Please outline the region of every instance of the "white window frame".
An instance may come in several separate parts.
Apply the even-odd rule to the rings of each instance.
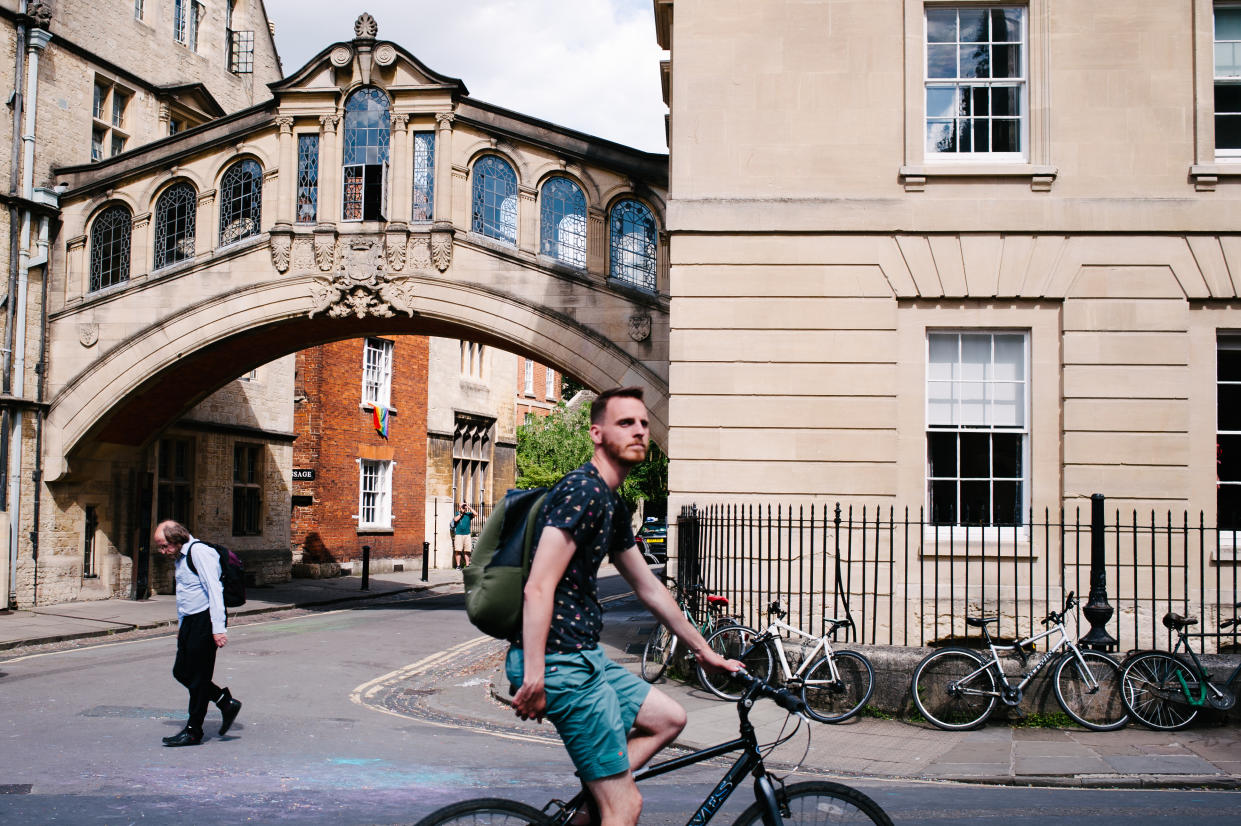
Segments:
[[[924,374],[923,387],[924,419],[924,465],[923,478],[926,522],[928,533],[994,540],[1015,536],[1018,541],[1027,540],[1029,527],[1026,523],[1031,501],[1031,373],[1031,333],[1030,329],[927,327],[924,338]],[[985,525],[935,524],[932,509],[931,486],[933,480],[951,477],[931,477],[930,435],[934,433],[1015,433],[1021,435],[1020,524]],[[1021,422],[1019,426],[996,425],[992,423],[977,425],[932,423],[931,402],[931,338],[938,335],[984,335],[992,337],[992,359],[990,363],[994,365],[994,336],[1020,335],[1023,339],[1021,373],[1023,396],[1020,407]],[[958,354],[951,381],[954,386],[953,399],[957,399],[956,384],[957,367],[961,362]],[[984,387],[1012,380],[983,380]],[[957,516],[959,520],[961,497],[959,487],[956,498]],[[958,456],[957,474],[958,484],[961,478],[961,468]],[[988,393],[983,400],[991,398]]]
[[[534,397],[534,362],[529,358],[525,359],[524,378],[524,395],[530,397]]]
[[[1215,122],[1217,115],[1214,100],[1214,92],[1216,87],[1222,84],[1241,86],[1241,74],[1221,76],[1217,74],[1215,69],[1216,65],[1215,54],[1220,42],[1216,35],[1216,13],[1223,8],[1241,12],[1241,3],[1214,3],[1212,7],[1212,20],[1211,24],[1212,34],[1211,48],[1212,101],[1211,105],[1212,127],[1212,146],[1214,157],[1218,160],[1229,162],[1241,161],[1241,148],[1222,149],[1218,148],[1218,139],[1216,135]],[[1237,49],[1241,51],[1241,41],[1226,41]],[[1241,120],[1241,115],[1236,116]]]
[[[555,400],[555,382],[556,372],[549,366],[545,366],[545,398],[548,400]]]
[[[364,342],[362,372],[362,407],[376,405],[391,408],[391,385],[392,381],[394,344],[390,339],[366,338]]]
[[[189,16],[187,6],[193,2],[193,0],[173,0],[173,33],[174,41],[183,45],[187,45],[188,21]]]
[[[1220,429],[1219,412],[1220,404],[1219,391],[1221,386],[1241,384],[1241,382],[1229,380],[1224,382],[1219,379],[1218,362],[1220,350],[1241,350],[1241,333],[1220,330],[1217,334],[1216,345],[1217,366],[1215,376],[1216,399],[1215,404],[1215,433],[1218,453],[1219,438],[1221,435],[1232,436],[1241,436],[1241,431],[1225,430]],[[1218,532],[1218,545],[1223,548],[1235,548],[1241,545],[1241,528],[1226,529],[1221,526]],[[1241,480],[1224,482],[1219,477],[1217,452],[1216,479],[1217,489],[1224,485],[1241,485]],[[1217,497],[1216,504],[1216,525],[1219,526],[1220,518]]]
[[[395,462],[387,460],[358,459],[359,471],[359,493],[357,518],[359,530],[370,529],[392,529],[392,472]]]

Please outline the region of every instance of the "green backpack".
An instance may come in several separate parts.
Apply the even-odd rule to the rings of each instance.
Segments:
[[[537,538],[535,534],[537,516],[549,488],[510,489],[488,518],[475,543],[470,562],[463,570],[467,617],[478,629],[491,636],[511,641],[521,632],[523,592]]]

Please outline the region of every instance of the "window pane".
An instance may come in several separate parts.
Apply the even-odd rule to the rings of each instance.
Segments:
[[[1241,44],[1235,43],[1225,43],[1217,42],[1214,47],[1214,77],[1219,78],[1232,78],[1241,77]]]
[[[1217,490],[1217,518],[1220,529],[1241,530],[1241,485],[1221,484]]]
[[[927,78],[946,79],[957,78],[957,68],[956,57],[957,49],[955,45],[929,45],[927,51]]]
[[[157,202],[155,213],[155,241],[154,268],[158,269],[194,257],[197,196],[194,187],[186,182],[171,187],[162,194]]]
[[[473,180],[471,229],[475,232],[510,243],[516,243],[516,202],[517,186],[516,175],[511,166],[499,157],[488,154],[475,164],[472,174]]]
[[[997,433],[992,435],[992,473],[995,478],[1023,479],[1022,453],[1023,435],[1014,433]]]
[[[927,139],[926,150],[930,153],[939,153],[952,152],[956,150],[954,121],[928,121],[927,126]]]
[[[982,380],[987,377],[987,371],[991,361],[992,335],[962,334],[961,339],[961,366],[959,377],[965,380]]]
[[[998,119],[992,122],[992,152],[1021,152],[1019,121],[1015,119]]]
[[[298,183],[296,217],[297,223],[314,223],[317,219],[317,201],[319,177],[319,136],[315,134],[303,134],[298,136]]]
[[[1021,46],[1013,44],[1014,45],[995,45],[991,47],[991,76],[997,78],[1018,78],[1022,76],[1021,65]]]
[[[957,101],[956,100],[956,87],[928,87],[926,97],[927,117],[951,117],[956,114]]]
[[[1024,384],[1019,382],[997,382],[990,385],[991,403],[991,409],[988,424],[997,427],[1021,427],[1024,423]]]
[[[972,147],[971,151],[980,152],[985,152],[990,150],[990,137],[988,125],[988,121],[984,119],[973,119],[966,122],[971,132],[971,143]]]
[[[1015,8],[991,9],[991,41],[996,42],[1021,42],[1023,38],[1021,29],[1022,13],[1020,9]]]
[[[957,524],[956,513],[956,481],[934,481],[929,484],[930,506],[930,516],[932,524],[945,525]]]
[[[1241,385],[1231,384],[1219,384],[1218,389],[1218,418],[1217,429],[1221,431],[1234,431],[1241,432]]]
[[[622,200],[614,206],[609,217],[610,229],[610,277],[653,292],[656,288],[656,255],[657,243],[655,222],[650,210],[639,202],[632,200]]]
[[[991,460],[990,456],[991,436],[987,433],[959,433],[961,478],[986,479],[991,477]]]
[[[997,335],[993,337],[994,343],[994,365],[988,376],[1000,380],[1020,380],[1024,379],[1025,341],[1024,336],[1018,335]]]
[[[971,114],[977,116],[984,116],[990,114],[989,87],[983,86],[969,88],[967,98],[970,102],[969,111],[962,114]]]
[[[937,8],[926,10],[927,40],[931,43],[952,43],[956,41],[956,28],[957,22],[956,9],[948,8]]]
[[[958,53],[960,70],[959,77],[964,78],[990,78],[990,47],[986,45],[971,44],[960,46]]]
[[[1215,40],[1241,40],[1241,7],[1219,7],[1214,10],[1215,30]]]
[[[540,212],[541,234],[540,252],[576,267],[586,267],[586,204],[584,195],[578,186],[568,179],[557,177],[549,180],[544,186],[540,195]]]
[[[1015,116],[1019,115],[1020,93],[1018,87],[1004,86],[993,86],[991,92],[992,114],[996,116]]]
[[[957,477],[957,435],[954,431],[950,433],[928,433],[928,446],[929,476],[938,478],[943,477]]]
[[[1218,435],[1217,440],[1217,479],[1222,482],[1241,482],[1241,435]]]
[[[960,482],[961,499],[960,508],[960,525],[984,525],[991,524],[991,483],[987,481]]]
[[[1024,523],[1021,517],[1022,508],[1021,497],[1021,486],[1020,482],[998,481],[992,485],[993,501],[993,511],[992,524],[999,525],[1020,525]]]
[[[1241,381],[1241,347],[1234,348],[1221,339],[1217,353],[1217,379],[1223,381]]]
[[[958,10],[960,32],[959,41],[963,43],[973,43],[984,42],[988,41],[987,26],[987,15],[985,9],[977,8],[962,8]]]
[[[434,133],[428,132],[414,133],[414,162],[411,221],[431,221],[433,217],[434,191]]]
[[[932,425],[951,425],[956,423],[953,395],[954,385],[950,382],[928,382],[928,423]]]
[[[1219,113],[1241,113],[1241,84],[1228,84],[1220,83],[1215,85],[1214,89],[1215,111]]]
[[[1241,149],[1241,116],[1235,115],[1216,115],[1215,120],[1215,149]]]

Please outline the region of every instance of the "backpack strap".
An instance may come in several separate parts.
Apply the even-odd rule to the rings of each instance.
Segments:
[[[214,547],[201,540],[195,539],[187,549],[186,554],[187,563],[189,568],[200,580],[202,579],[197,570],[194,564],[192,554],[193,545],[196,543],[212,549],[214,551]]]
[[[539,514],[550,489],[537,497],[531,506],[526,520],[522,562],[522,580],[523,584],[527,581],[534,551],[538,538],[535,534]]]

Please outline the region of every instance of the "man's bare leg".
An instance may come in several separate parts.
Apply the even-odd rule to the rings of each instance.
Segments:
[[[631,771],[643,767],[657,752],[676,739],[684,728],[687,720],[685,711],[676,700],[656,688],[651,688],[640,709],[628,738],[628,745]]]
[[[642,798],[630,771],[585,783],[593,796],[600,812],[601,826],[636,826],[642,809]]]

